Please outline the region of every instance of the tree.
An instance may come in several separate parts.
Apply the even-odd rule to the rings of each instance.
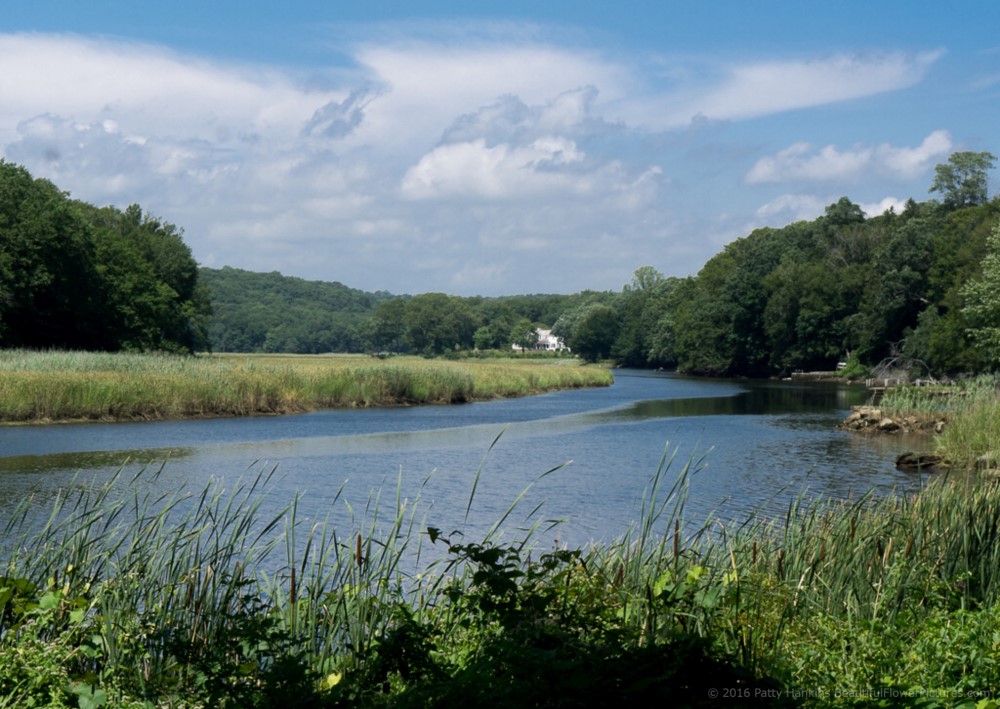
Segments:
[[[533,349],[538,341],[538,331],[534,324],[526,318],[522,318],[515,324],[510,333],[509,338],[512,344],[517,346],[524,351]]]
[[[587,361],[594,362],[609,357],[620,327],[619,319],[615,309],[607,305],[597,304],[589,307],[576,325],[571,339],[568,343],[572,351],[579,355]]]
[[[397,352],[403,350],[403,342],[406,329],[406,300],[401,297],[381,302],[377,307],[368,322],[368,337],[373,348],[378,351]]]
[[[473,339],[477,324],[468,306],[462,298],[441,293],[426,293],[414,297],[406,302],[406,326],[405,339],[414,351],[427,355],[438,355],[449,351],[470,348],[474,345]]]
[[[935,166],[935,179],[929,191],[942,193],[944,205],[951,208],[980,205],[988,201],[988,171],[995,166],[996,156],[989,152],[979,152],[964,151],[954,153],[950,156],[948,162]]]
[[[95,311],[95,283],[100,281],[95,263],[93,230],[66,195],[48,181],[33,179],[25,168],[0,161],[0,315],[0,342],[4,346],[79,348],[101,348],[100,314]]]
[[[864,212],[860,206],[851,202],[847,197],[841,197],[837,202],[826,207],[825,212],[825,220],[828,225],[838,227],[842,227],[866,221]]]
[[[991,364],[995,367],[1000,365],[1000,221],[994,227],[987,241],[988,251],[982,263],[982,273],[980,277],[967,282],[961,292],[966,301],[962,311],[969,325],[969,334]]]
[[[651,365],[652,338],[665,306],[665,300],[674,284],[663,278],[662,273],[650,266],[643,266],[635,270],[631,284],[624,285],[616,306],[621,320],[621,327],[612,350],[612,355],[617,362],[627,367],[643,367]]]
[[[664,279],[663,274],[652,266],[646,265],[640,267],[634,271],[633,278],[631,284],[625,286],[623,290],[627,292],[631,290],[651,290],[661,283]]]
[[[111,207],[101,209],[71,199],[48,181],[33,179],[26,169],[0,161],[0,346],[105,350],[146,349],[192,351],[206,344],[207,294],[199,287],[197,265],[176,227],[153,220],[143,221],[141,209],[135,204],[124,213]]]

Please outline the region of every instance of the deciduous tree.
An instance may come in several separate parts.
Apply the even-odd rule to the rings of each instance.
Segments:
[[[941,193],[945,205],[951,208],[957,208],[982,204],[988,200],[988,172],[995,166],[996,156],[989,152],[979,152],[963,151],[952,154],[947,163],[937,165],[935,169],[935,179],[929,191]]]
[[[963,311],[969,326],[969,334],[994,368],[1000,366],[1000,221],[994,227],[987,241],[988,251],[982,263],[982,273],[979,277],[968,282],[962,290],[966,302]]]

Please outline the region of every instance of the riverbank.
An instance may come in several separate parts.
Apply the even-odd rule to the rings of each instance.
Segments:
[[[0,351],[0,424],[27,424],[81,421],[123,421],[286,414],[325,408],[398,406],[461,403],[534,394],[561,389],[611,385],[614,376],[605,368],[581,365],[576,360],[430,360],[414,357],[373,358],[368,356],[203,355],[191,357],[155,354],[16,351]]]
[[[1000,469],[1000,379],[995,375],[983,375],[946,386],[900,386],[887,390],[878,403],[855,407],[841,426],[848,430],[877,434],[916,433],[930,434],[927,455],[933,455],[939,468],[982,469]]]
[[[412,707],[435,706],[609,706],[621,701],[647,706],[865,706],[874,698],[905,699],[930,707],[965,705],[991,708],[1000,677],[994,642],[1000,630],[1000,486],[939,478],[918,495],[835,503],[794,500],[782,525],[755,519],[727,528],[714,521],[694,530],[683,524],[688,469],[672,474],[669,459],[649,483],[638,520],[613,541],[576,549],[534,549],[531,526],[507,541],[492,532],[475,540],[433,526],[434,516],[400,496],[394,514],[350,528],[301,527],[294,503],[277,516],[260,518],[257,499],[270,488],[267,474],[229,490],[213,485],[184,498],[159,499],[136,477],[134,494],[116,495],[113,483],[82,491],[55,513],[44,531],[20,541],[0,570],[0,697],[16,705]],[[436,547],[438,560],[412,570],[409,561],[423,545]],[[284,560],[277,573],[261,574],[261,563],[275,553]],[[16,539],[16,521],[6,531]]]

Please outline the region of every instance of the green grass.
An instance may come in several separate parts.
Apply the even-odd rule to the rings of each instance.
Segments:
[[[898,387],[886,392],[879,405],[886,416],[893,417],[930,417],[946,420],[946,424],[934,442],[935,450],[946,458],[952,466],[966,469],[974,467],[977,459],[993,452],[1000,462],[1000,381],[996,375],[982,375],[947,387]]]
[[[383,360],[359,356],[180,356],[118,353],[42,352],[0,350],[0,422],[46,422],[66,420],[123,420],[295,413],[323,407],[358,407],[456,403],[501,397],[522,396],[557,389],[608,385],[613,380],[609,371],[596,367],[585,367],[574,362],[545,360],[467,361],[457,362],[403,357]]]
[[[527,514],[536,521],[512,539],[499,533],[524,497],[520,496],[482,539],[470,539],[436,527],[418,500],[405,500],[398,489],[373,496],[350,525],[304,524],[294,501],[277,515],[261,515],[272,470],[225,491],[220,484],[158,498],[142,492],[156,471],[83,489],[61,502],[44,530],[22,533],[25,518],[13,516],[3,539],[20,539],[0,568],[0,706],[305,706],[588,706],[621,703],[697,706],[766,704],[823,706],[868,705],[880,697],[920,699],[920,706],[974,706],[1000,685],[1000,490],[996,481],[941,477],[916,496],[863,497],[851,503],[793,499],[783,520],[749,519],[740,524],[685,520],[684,503],[698,461],[676,461],[670,453],[650,481],[638,520],[614,541],[577,549],[538,547],[539,510]]]
[[[937,447],[955,464],[967,468],[972,467],[981,456],[993,454],[996,460],[1000,462],[1000,431],[1000,398],[995,395],[963,408],[954,416],[937,440]]]

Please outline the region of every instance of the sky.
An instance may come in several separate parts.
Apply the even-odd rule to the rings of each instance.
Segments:
[[[78,200],[124,208],[132,204],[180,228],[200,265],[268,271],[395,294],[436,292],[484,296],[622,289],[639,266],[651,265],[666,276],[690,276],[728,243],[762,227],[813,219],[844,195],[874,216],[909,199],[928,200],[935,167],[957,151],[1000,151],[1000,3],[990,0],[928,3],[924,0],[652,1],[517,0],[299,1],[34,0],[9,4],[0,15],[0,158],[49,180]]]

